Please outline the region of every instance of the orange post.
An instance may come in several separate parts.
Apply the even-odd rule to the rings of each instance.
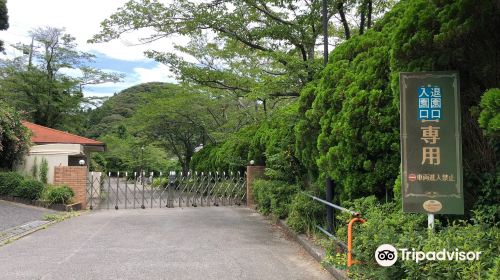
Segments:
[[[352,259],[352,239],[353,241],[352,232],[352,228],[354,224],[355,223],[357,222],[361,223],[365,223],[365,220],[361,218],[357,217],[352,219],[351,219],[348,225],[348,241],[347,248],[348,246],[347,259],[347,267],[349,267],[356,263],[358,263],[358,261]]]

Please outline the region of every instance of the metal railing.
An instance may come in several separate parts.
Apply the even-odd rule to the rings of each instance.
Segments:
[[[352,248],[353,238],[352,231],[354,223],[363,223],[366,221],[361,218],[361,213],[359,212],[353,211],[312,195],[304,192],[305,195],[311,198],[316,201],[320,202],[330,208],[329,210],[327,207],[328,224],[329,230],[325,229],[319,225],[315,225],[315,227],[330,238],[334,240],[343,250],[347,250],[347,266],[348,268],[354,264],[358,263],[358,261],[354,260],[352,256]],[[332,232],[333,232],[334,216],[331,209],[335,209],[351,214],[352,218],[349,222],[348,227],[348,240],[347,244],[346,244],[335,236]]]

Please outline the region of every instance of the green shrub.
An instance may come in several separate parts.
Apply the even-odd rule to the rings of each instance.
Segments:
[[[154,178],[152,182],[152,187],[155,188],[164,188],[168,186],[169,181],[167,177],[162,177],[164,178]]]
[[[23,181],[23,176],[15,172],[2,172],[4,173],[0,173],[0,195],[13,195],[15,190]]]
[[[299,190],[298,186],[289,184],[289,183],[281,181],[259,180],[254,180],[253,187],[254,197],[260,212],[266,215],[271,214],[280,219],[284,218],[288,216],[289,207],[293,197]]]
[[[74,196],[75,195],[73,189],[65,185],[63,186],[47,186],[44,191],[42,197],[43,200],[47,201],[51,204],[69,204]]]
[[[495,88],[487,91],[484,94],[481,98],[480,106],[482,110],[480,114],[479,120],[480,127],[484,129],[485,133],[492,136],[500,137],[500,89]]]
[[[258,160],[261,159],[265,163],[266,169],[265,173],[267,179],[274,180],[285,181],[290,183],[299,182],[306,173],[304,167],[295,155],[295,139],[294,126],[298,119],[298,108],[296,103],[292,103],[273,111],[268,119],[261,123],[259,127],[251,137],[252,137],[249,153],[249,158]]]
[[[23,198],[31,200],[34,200],[39,199],[44,187],[44,184],[36,180],[32,179],[25,179],[15,188],[13,193],[12,194],[17,197]]]
[[[487,275],[487,279],[497,279],[500,274],[500,256],[496,256],[493,262],[493,266],[488,270]]]
[[[460,251],[482,251],[479,261],[440,261],[438,262],[426,261],[416,264],[415,262],[403,262],[400,269],[405,271],[405,276],[411,279],[435,279],[439,278],[456,279],[483,279],[487,276],[487,271],[493,267],[495,259],[498,255],[498,250],[500,247],[500,229],[497,227],[488,227],[478,224],[473,225],[463,221],[457,222],[426,238],[428,235],[420,236],[419,243],[416,248],[426,251],[436,251],[444,249],[452,250],[456,248]],[[492,279],[498,279],[498,274]]]
[[[31,175],[33,178],[37,178],[38,176],[38,171],[39,173],[38,168],[37,158],[36,156],[33,162],[33,165],[31,169]]]
[[[7,105],[7,104],[3,99],[0,103],[0,168],[11,170],[15,162],[22,159],[24,154],[28,152],[30,145],[30,132],[21,122],[21,115],[13,108]]]
[[[257,127],[252,125],[249,125],[241,128],[238,132],[231,134],[221,143],[217,145],[207,145],[202,149],[194,154],[191,161],[191,168],[196,171],[205,172],[212,170],[237,171],[243,172],[250,159],[256,160],[256,164],[263,164],[262,160],[258,158],[249,158],[249,151],[251,144],[251,140],[256,131]]]
[[[48,178],[48,169],[49,169],[47,160],[44,158],[43,157],[40,165],[39,176],[40,177],[38,177],[41,182],[45,184],[47,184]]]
[[[326,219],[326,207],[322,204],[312,199],[308,196],[303,193],[297,193],[293,198],[290,206],[290,210],[289,215],[287,220],[287,224],[295,231],[299,233],[309,233],[313,232],[316,225],[321,225],[325,223]]]
[[[258,205],[258,207],[259,211],[265,215],[268,215],[271,211],[271,197],[269,191],[270,187],[268,186],[271,185],[270,181],[264,180],[255,180],[253,183],[253,192],[255,201]]]
[[[353,252],[356,260],[358,260],[363,264],[350,267],[350,278],[355,279],[484,279],[489,275],[493,275],[498,269],[496,262],[497,252],[500,245],[500,230],[497,226],[481,223],[473,224],[463,221],[457,221],[444,228],[437,217],[435,233],[431,234],[427,231],[426,214],[410,214],[402,212],[400,199],[389,203],[382,204],[373,196],[348,202],[344,202],[344,207],[361,212],[366,221],[364,224],[356,224],[354,228]],[[422,261],[417,264],[413,261],[404,261],[398,260],[392,267],[382,267],[377,264],[374,257],[375,250],[382,244],[390,244],[398,248],[414,248],[418,251],[439,251],[443,249],[465,251],[482,251],[480,261]],[[347,225],[352,216],[348,214],[342,214],[338,217],[343,226],[337,228],[336,236],[347,242]]]

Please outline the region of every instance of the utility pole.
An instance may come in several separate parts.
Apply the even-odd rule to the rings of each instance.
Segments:
[[[322,15],[323,33],[324,53],[324,65],[326,66],[328,62],[328,18],[327,4],[327,0],[323,0],[322,3]]]
[[[323,32],[324,54],[324,66],[326,66],[328,62],[328,17],[327,4],[327,0],[322,0],[322,20]],[[327,213],[327,220],[328,230],[330,233],[334,233],[335,229],[334,223],[335,215],[333,207],[326,207]],[[334,184],[331,178],[329,176],[326,181],[326,201],[333,203],[334,191]]]
[[[330,206],[326,207],[327,213],[327,228],[330,233],[334,234],[335,230],[334,220],[335,218],[334,208]],[[326,201],[332,203],[333,203],[334,191],[334,184],[331,178],[329,176],[326,181]]]
[[[142,183],[144,179],[143,180],[144,172],[144,151],[145,147],[143,146],[141,146],[141,172],[140,176],[141,180]]]

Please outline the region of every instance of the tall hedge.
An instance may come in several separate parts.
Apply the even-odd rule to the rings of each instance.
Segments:
[[[272,113],[259,127],[252,138],[249,153],[249,157],[253,159],[259,159],[266,167],[266,174],[269,179],[285,181],[291,184],[296,182],[300,182],[305,174],[305,170],[303,165],[295,154],[295,145],[296,139],[294,131],[294,127],[299,119],[298,109],[297,104],[293,103],[279,109]]]
[[[476,118],[471,113],[471,109],[479,105],[481,96],[487,89],[498,87],[500,83],[500,33],[494,32],[500,25],[500,6],[497,1],[412,0],[400,2],[376,24],[374,28],[361,36],[355,36],[335,48],[330,57],[329,64],[318,79],[302,91],[299,110],[302,120],[297,126],[297,153],[305,164],[317,164],[319,173],[332,177],[340,187],[340,193],[344,199],[374,194],[380,197],[392,186],[399,170],[399,72],[404,71],[425,71],[458,70],[460,74],[461,101],[466,200],[469,210],[477,199],[495,186],[483,174],[498,174],[496,163],[498,153],[485,138]]]
[[[399,137],[398,126],[398,114],[390,87],[390,65],[389,50],[390,33],[386,29],[393,24],[387,19],[385,24],[378,26],[377,30],[372,30],[361,36],[356,36],[337,47],[331,55],[329,63],[316,84],[305,89],[301,96],[301,110],[304,120],[297,125],[297,153],[302,153],[301,159],[307,163],[316,163],[320,172],[331,177],[340,187],[342,200],[374,193],[380,195],[391,189],[399,168],[398,141]],[[309,152],[305,153],[299,149],[309,147]],[[316,127],[318,131],[311,131]]]

